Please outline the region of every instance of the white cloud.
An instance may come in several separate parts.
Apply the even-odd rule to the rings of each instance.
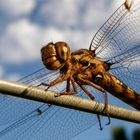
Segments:
[[[59,41],[66,40],[66,37],[65,30],[61,30],[55,27],[48,27],[40,29],[42,30],[41,35],[41,41],[43,44],[41,45],[43,45],[49,42],[55,42]]]
[[[15,1],[11,0],[0,0],[0,9],[4,12],[11,16],[17,16],[29,14],[33,9],[35,5],[35,0],[13,0]]]
[[[18,63],[29,62],[36,59],[40,58],[40,50],[42,46],[43,45],[51,41],[53,41],[64,40],[64,36],[63,31],[61,31],[52,27],[43,28],[30,22],[26,19],[22,19],[9,25],[5,33],[0,39],[0,51],[1,59],[0,61],[8,63]],[[52,36],[52,40],[51,38]]]
[[[86,27],[87,28],[94,27],[105,20],[111,13],[110,14],[110,10],[112,12],[116,10],[116,7],[120,6],[120,4],[124,1],[122,0],[112,1],[108,0],[102,1],[104,0],[91,0],[87,1],[83,0],[74,0],[66,1],[60,0],[58,4],[57,0],[50,0],[52,1],[47,1],[46,5],[45,3],[41,6],[40,13],[43,17],[46,22],[50,24],[65,28],[68,27],[76,26],[78,28],[82,26]]]
[[[65,0],[59,0],[59,3],[58,0],[50,0],[52,1],[47,1],[47,3],[43,5],[42,6],[40,12],[41,15],[51,24],[56,23],[58,25],[63,25],[61,24],[65,25],[62,27],[72,25],[76,25],[78,16],[78,4],[83,3],[83,0],[69,0],[63,1]]]
[[[55,42],[58,41],[67,41],[71,46],[78,47],[83,47],[81,48],[88,46],[84,44],[86,44],[90,34],[91,34],[91,31],[83,31],[78,29],[74,30],[66,29],[61,30],[57,28],[51,27],[44,28],[34,24],[25,19],[24,19],[10,25],[7,29],[5,33],[0,39],[0,51],[1,59],[0,61],[8,63],[14,63],[21,64],[24,62],[30,62],[36,59],[40,58],[40,50],[42,46],[51,41]],[[89,46],[89,41],[88,44]]]
[[[19,20],[18,22],[13,23],[8,26],[6,31],[4,35],[0,38],[0,44],[1,48],[0,49],[0,53],[3,59],[3,60],[13,62],[20,62],[25,59],[25,61],[36,58],[36,55],[38,55],[37,50],[38,52],[37,46],[39,49],[39,45],[40,47],[38,40],[39,42],[40,29],[39,31],[38,26],[31,24],[28,20],[24,19],[23,20]]]
[[[100,28],[100,27],[111,15],[124,1],[122,0],[112,1],[108,0],[102,1],[104,0],[96,0],[92,1],[88,1],[88,5],[85,7],[87,7],[83,15],[83,21],[86,27],[89,28],[96,28],[94,27]]]
[[[61,40],[67,41],[72,47],[77,48],[88,48],[91,40],[95,32],[100,27],[95,28],[98,24],[102,25],[103,24],[102,20],[106,17],[110,10],[105,13],[106,5],[101,0],[90,1],[86,2],[84,0],[80,0],[74,1],[76,0],[66,1],[60,0],[59,3],[55,0],[50,1],[46,1],[48,2],[42,6],[41,11],[42,15],[44,15],[44,18],[47,18],[48,22],[51,21],[56,23],[56,26],[41,26],[32,22],[26,18],[22,18],[13,22],[8,25],[5,32],[0,38],[0,51],[1,59],[0,61],[8,63],[14,63],[21,64],[25,62],[30,62],[36,59],[40,58],[40,50],[43,45],[51,41],[55,42]],[[28,13],[32,8],[34,4],[32,3],[28,10],[28,5],[25,9],[24,6],[23,1],[28,2],[24,0],[20,0],[19,5],[15,3],[19,0],[15,0],[13,5],[10,6],[16,5],[19,9],[20,5],[23,5],[23,8]],[[74,25],[79,24],[78,28],[71,29],[70,25]],[[87,29],[83,29],[80,25],[82,22]],[[59,26],[60,23],[63,27],[59,28],[58,24]],[[84,13],[81,12],[84,7]],[[2,1],[1,3],[7,3]],[[10,2],[13,0],[7,0]],[[108,9],[111,9],[111,5]],[[12,8],[8,10],[9,12]]]

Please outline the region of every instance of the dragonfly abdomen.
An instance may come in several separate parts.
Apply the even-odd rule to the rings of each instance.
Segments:
[[[105,73],[103,76],[102,80],[99,80],[103,82],[100,82],[100,86],[102,86],[106,91],[110,93],[116,97],[120,99],[131,106],[139,110],[140,110],[140,95],[135,91],[128,86],[117,78],[109,73]]]

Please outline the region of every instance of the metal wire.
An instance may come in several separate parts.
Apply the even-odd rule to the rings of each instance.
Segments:
[[[103,111],[105,106],[104,105],[104,104],[94,101],[92,101],[88,99],[84,99],[79,97],[67,95],[62,96],[58,97],[55,97],[55,93],[56,95],[57,93],[50,91],[45,91],[41,89],[36,87],[32,87],[27,85],[20,84],[16,82],[12,82],[3,80],[0,80],[0,93],[6,95],[14,96],[27,99],[45,103],[51,104],[68,108],[83,111],[89,113],[100,114],[104,116],[106,116],[106,113]],[[108,106],[109,110],[110,117],[127,121],[138,123],[140,123],[140,113],[139,111],[131,110],[111,105]]]

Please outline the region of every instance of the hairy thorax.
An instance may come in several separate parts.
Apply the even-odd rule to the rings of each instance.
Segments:
[[[77,74],[81,76],[83,77],[81,78],[87,79],[91,81],[91,80],[93,81],[96,76],[100,74],[101,75],[107,71],[107,69],[105,63],[106,62],[104,62],[98,58],[95,57],[94,52],[88,51],[90,50],[82,49],[77,51],[73,53],[72,52],[71,59],[71,63],[73,64],[72,68],[72,72],[75,80],[76,78],[77,80]]]

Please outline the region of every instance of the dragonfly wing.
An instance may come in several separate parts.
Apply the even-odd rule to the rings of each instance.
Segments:
[[[6,124],[17,120],[27,115],[31,112],[38,109],[38,108],[42,106],[43,103],[36,102],[28,100],[17,98],[9,96],[2,96],[4,95],[0,96],[0,109],[1,113],[0,118],[0,125]],[[52,79],[56,78],[59,73],[58,72],[51,72],[46,70],[46,68],[43,68],[39,70],[30,75],[27,76],[17,81],[20,83],[26,84],[30,86],[36,86],[40,84],[42,82],[47,82],[47,83]],[[62,90],[63,90],[61,86],[61,90],[59,86],[59,88],[54,88],[59,92]]]
[[[1,94],[0,99],[0,109],[1,113],[0,118],[1,122],[0,120],[0,125],[6,124],[14,121],[20,119],[18,118],[22,118],[22,116],[25,116],[34,110],[35,110],[43,104],[41,103],[35,102],[27,100],[22,99],[9,96],[2,96]],[[45,69],[42,69],[38,71],[33,74],[21,79],[21,80],[17,81],[25,84],[32,85],[34,83],[33,87],[34,85],[38,83],[37,80],[41,80],[41,76],[42,77],[46,78],[44,76],[46,72],[45,73]]]
[[[3,117],[9,115],[8,116],[8,122],[12,122],[1,131],[0,132],[0,137],[1,139],[5,139],[7,140],[12,138],[10,137],[14,137],[16,140],[21,139],[43,139],[50,140],[59,138],[61,140],[69,139],[74,136],[80,133],[86,129],[92,126],[97,122],[98,122],[97,119],[96,115],[91,114],[64,108],[52,105],[40,103],[9,97],[6,96],[5,99],[8,102],[2,102],[1,106],[6,106],[7,108],[5,112],[4,111],[5,107],[1,108],[0,108],[3,112],[1,119],[2,122],[7,120]],[[17,81],[26,84],[30,86],[36,86],[40,84],[41,82],[45,82],[47,83],[53,80],[59,75],[59,71],[53,72],[49,71],[44,68],[28,76]],[[61,92],[65,91],[66,83],[67,82],[63,82],[49,89],[57,92]],[[95,98],[99,101],[103,100],[104,102],[104,94],[99,93],[99,91],[97,91],[91,87],[87,86],[87,88],[90,92],[95,93],[96,93]],[[88,98],[87,97],[79,87],[78,86],[78,90],[79,96],[84,96],[84,98]],[[10,120],[11,116],[12,114],[12,120],[11,118]],[[45,88],[47,87],[43,87],[41,88]],[[95,107],[98,107],[98,103],[97,106]],[[15,111],[14,113],[12,112]]]
[[[97,57],[101,58],[105,61],[112,64],[110,71],[111,72],[127,84],[138,92],[140,93],[140,89],[139,85],[140,79],[140,25],[140,1],[138,0],[134,0],[130,9],[131,10],[127,10],[124,4],[118,8],[110,18],[105,23],[99,30],[94,37],[91,43],[90,48],[91,50],[95,50]]]
[[[103,25],[98,31],[93,38],[89,49],[91,50],[95,50],[97,56],[98,56],[106,60],[115,56],[123,51],[125,51],[131,48],[133,48],[132,44],[139,42],[140,28],[139,24],[140,22],[140,2],[139,0],[135,0],[132,5],[131,10],[129,11],[125,8],[124,4],[119,7],[113,14]]]
[[[110,63],[114,63],[113,64],[111,67],[110,72],[115,75],[124,82],[130,87],[132,88],[139,93],[140,93],[140,85],[139,87],[140,79],[140,44],[135,44],[135,47],[124,52],[121,52],[123,53],[114,57],[110,60],[109,61]]]
[[[1,139],[7,140],[9,139],[10,140],[12,136],[13,137],[17,140],[22,140],[29,139],[33,140],[44,139],[49,140],[56,139],[63,140],[70,139],[75,136],[82,132],[91,127],[96,123],[98,122],[97,119],[96,115],[91,114],[64,108],[55,106],[47,107],[45,104],[39,109],[43,111],[43,113],[39,115],[37,112],[33,112],[21,120],[15,122],[10,125],[2,131],[1,130],[0,135]],[[79,92],[85,96],[85,95],[78,87]],[[87,87],[90,92],[91,88],[92,87]],[[98,93],[97,97],[99,95]],[[98,106],[99,105],[95,106],[98,107]]]

